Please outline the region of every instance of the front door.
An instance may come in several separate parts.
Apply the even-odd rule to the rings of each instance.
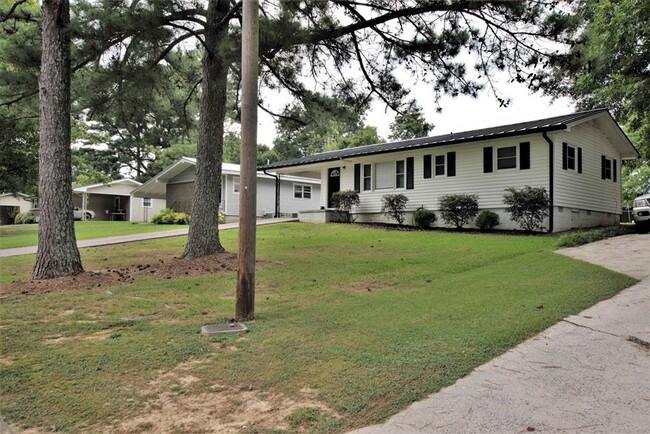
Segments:
[[[332,195],[340,190],[340,167],[337,167],[328,169],[328,208],[333,208]]]

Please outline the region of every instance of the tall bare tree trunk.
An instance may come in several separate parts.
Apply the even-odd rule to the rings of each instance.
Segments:
[[[39,180],[39,203],[41,211],[40,217],[38,249],[33,275],[33,279],[44,279],[67,275],[74,275],[83,271],[74,231],[70,139],[71,135],[70,112],[70,87],[71,80],[69,23],[70,19],[69,0],[44,0],[42,7],[42,52],[39,85],[40,113]]]
[[[230,9],[229,0],[210,0],[208,5],[205,41],[207,48],[202,61],[202,69],[203,73],[197,153],[196,173],[192,206],[192,214],[187,243],[182,257],[193,258],[225,251],[219,240],[218,217],[221,184],[224,123],[225,117],[228,64],[220,46],[227,35],[228,25],[219,25]]]

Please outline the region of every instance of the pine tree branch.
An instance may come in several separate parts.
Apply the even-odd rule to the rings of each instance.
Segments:
[[[152,67],[156,65],[164,59],[171,50],[183,41],[192,37],[196,37],[202,44],[210,56],[210,52],[211,52],[203,40],[196,32],[190,31],[192,32],[182,35],[171,42],[163,51],[151,64]]]
[[[7,12],[0,12],[0,23],[5,22],[11,19],[25,19],[25,17],[17,14],[16,11],[19,6],[25,3],[28,0],[15,0],[13,5],[11,7]]]
[[[263,106],[262,103],[258,103],[258,107],[272,116],[278,118],[292,121],[297,123],[301,125],[301,126],[305,126],[308,124],[301,120],[302,119],[295,118],[291,116],[284,115],[277,113],[273,112],[269,109]]]

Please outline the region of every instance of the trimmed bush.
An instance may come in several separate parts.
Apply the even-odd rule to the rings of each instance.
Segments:
[[[333,205],[336,209],[340,216],[342,221],[350,223],[354,220],[351,215],[350,210],[351,212],[352,207],[360,205],[359,193],[353,190],[344,190],[333,193],[332,197],[332,201]]]
[[[604,239],[622,235],[630,234],[635,232],[633,226],[618,225],[618,226],[603,227],[584,231],[573,232],[562,235],[557,242],[557,247],[574,247],[586,244]]]
[[[24,212],[16,214],[14,221],[15,224],[32,224],[36,223],[36,216],[31,212]]]
[[[382,212],[385,216],[394,220],[401,226],[404,222],[405,218],[405,213],[406,205],[409,199],[403,194],[387,194],[382,197]]]
[[[456,194],[448,194],[440,197],[439,202],[439,211],[443,220],[448,224],[460,229],[466,224],[470,222],[478,213],[479,209],[478,204],[478,196],[474,195]]]
[[[413,217],[415,225],[422,228],[429,228],[437,219],[435,212],[422,207],[415,211]]]
[[[482,230],[491,230],[500,224],[500,220],[499,216],[495,213],[489,210],[485,210],[480,212],[480,213],[476,219],[475,223],[478,228]]]
[[[544,187],[534,187],[526,186],[521,189],[511,187],[504,190],[503,197],[503,202],[507,206],[506,210],[510,215],[512,220],[518,223],[521,228],[529,232],[544,230],[543,220],[549,213],[549,197]]]
[[[189,214],[181,212],[176,212],[169,208],[163,208],[159,213],[154,215],[151,219],[152,223],[159,224],[189,224],[191,218]]]

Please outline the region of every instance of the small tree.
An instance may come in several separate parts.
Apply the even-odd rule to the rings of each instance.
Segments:
[[[503,196],[503,200],[507,207],[506,211],[510,214],[511,219],[519,224],[521,228],[529,232],[544,229],[543,221],[549,212],[549,197],[544,187],[534,187],[526,186],[521,189],[512,187],[505,189]]]
[[[346,190],[335,192],[332,196],[332,204],[336,209],[343,222],[350,223],[352,222],[357,219],[352,217],[351,212],[352,207],[360,205],[359,193],[353,190]]]
[[[404,223],[405,217],[405,211],[406,205],[408,201],[408,197],[402,194],[387,194],[382,197],[382,213],[386,216],[396,221],[400,226]]]
[[[444,195],[439,198],[439,211],[443,220],[448,224],[453,225],[458,229],[462,228],[466,224],[472,220],[478,213],[478,196],[474,195],[456,194],[447,194],[449,195]]]

